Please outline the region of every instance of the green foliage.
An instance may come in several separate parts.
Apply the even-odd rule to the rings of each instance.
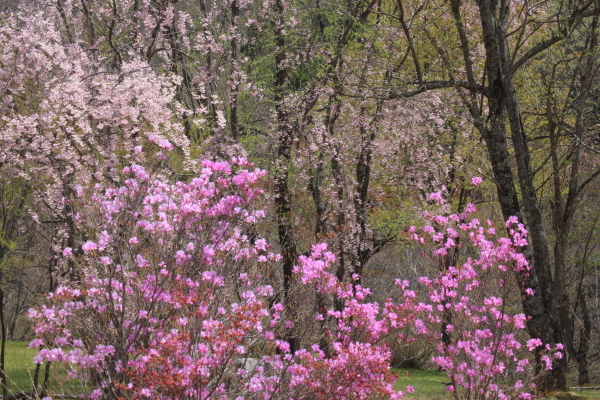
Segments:
[[[414,211],[418,209],[415,201],[402,195],[401,190],[397,188],[389,188],[389,197],[382,206],[374,208],[371,212],[369,218],[369,223],[375,231],[388,233],[400,239],[401,233],[407,231],[409,227],[418,225],[421,220],[420,214]]]

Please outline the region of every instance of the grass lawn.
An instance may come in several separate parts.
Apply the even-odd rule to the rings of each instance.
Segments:
[[[28,342],[7,342],[6,347],[5,360],[8,388],[11,392],[28,391],[32,391],[32,384],[36,366],[33,362],[33,357],[37,354],[37,350],[28,348]],[[69,381],[68,383],[62,382],[60,378],[66,376],[63,366],[54,365],[52,369],[50,381],[50,389],[54,392],[63,392],[63,390],[69,393],[76,393],[82,390],[76,382]],[[41,387],[44,377],[44,371],[42,367],[40,374],[38,383]]]
[[[452,398],[448,394],[445,383],[448,382],[448,378],[446,377],[445,373],[436,371],[428,370],[398,369],[393,369],[398,375],[398,379],[394,387],[397,390],[405,391],[406,385],[415,387],[415,393],[407,395],[407,397],[418,399],[437,400],[448,399]]]
[[[8,383],[8,388],[12,391],[31,390],[32,386],[33,377],[36,365],[33,362],[33,358],[37,352],[36,350],[27,348],[28,344],[27,342],[6,342],[5,367]]]

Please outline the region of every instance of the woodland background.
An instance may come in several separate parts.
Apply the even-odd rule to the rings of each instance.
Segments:
[[[565,343],[566,357],[553,363],[553,385],[565,388],[567,370],[578,385],[598,382],[600,303],[599,246],[600,91],[597,0],[476,0],[224,0],[32,0],[21,3],[3,1],[0,34],[0,317],[3,340],[27,340],[34,334],[25,311],[40,304],[61,282],[81,279],[76,258],[63,263],[63,248],[82,256],[82,244],[98,236],[103,227],[81,223],[95,189],[119,183],[122,168],[134,162],[174,180],[188,180],[199,174],[201,158],[217,161],[244,157],[267,172],[257,203],[267,216],[247,233],[265,238],[282,257],[269,272],[277,297],[298,308],[302,295],[290,296],[297,256],[309,254],[313,243],[326,242],[336,258],[334,275],[343,282],[355,274],[377,301],[393,295],[394,278],[413,280],[445,270],[463,256],[455,249],[442,259],[430,256],[431,247],[409,241],[408,228],[428,223],[422,212],[448,215],[461,212],[469,202],[477,204],[479,218],[501,225],[511,216],[518,216],[529,232],[529,244],[523,251],[532,266],[531,274],[515,274],[513,307],[529,316],[527,332],[545,343]],[[418,342],[393,349],[393,365],[427,366],[431,352]],[[292,350],[303,347],[299,336],[287,337]],[[470,178],[477,176],[485,179],[476,187]]]

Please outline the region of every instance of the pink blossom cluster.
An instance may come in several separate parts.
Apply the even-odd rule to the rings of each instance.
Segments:
[[[329,271],[337,260],[326,244],[313,245],[311,253],[300,257],[294,270],[299,290],[326,301],[309,316],[305,330],[320,326],[320,334],[308,336],[298,351],[291,353],[287,334],[303,321],[289,319],[281,299],[279,278],[268,278],[280,258],[256,232],[256,223],[265,216],[264,210],[254,208],[265,172],[255,168],[241,157],[230,162],[204,161],[198,175],[185,182],[174,182],[135,163],[122,169],[122,185],[112,188],[98,186],[87,213],[78,223],[93,235],[81,244],[82,254],[69,247],[63,250],[64,262],[76,263],[80,279],[64,282],[48,295],[46,304],[28,313],[36,323],[36,337],[30,346],[40,349],[35,361],[65,363],[69,376],[82,382],[88,398],[211,399],[368,399],[377,396],[400,398],[405,394],[392,389],[395,378],[389,368],[390,351],[382,340],[390,335],[408,343],[410,330],[436,346],[433,361],[446,370],[453,384],[449,388],[456,399],[532,398],[531,350],[548,349],[542,360],[551,367],[551,356],[561,357],[560,346],[532,339],[523,345],[517,335],[525,328],[526,316],[509,312],[513,272],[527,272],[528,264],[519,249],[526,244],[526,230],[514,217],[506,223],[511,238],[497,237],[494,225],[466,217],[475,209],[471,204],[463,215],[429,216],[433,224],[424,227],[421,234],[411,228],[411,237],[424,244],[426,236],[434,245],[434,252],[444,266],[435,277],[422,277],[418,283],[399,279],[400,301],[389,299],[383,304],[368,301],[370,290],[360,285],[358,276],[342,283]],[[450,257],[459,249],[466,253],[464,259]]]
[[[424,244],[426,236],[435,246],[434,254],[440,261],[440,271],[433,279],[421,277],[418,288],[425,294],[417,300],[414,289],[404,288],[405,299],[413,299],[415,315],[414,329],[418,335],[428,338],[430,343],[435,343],[435,355],[432,361],[446,371],[452,383],[448,388],[456,399],[532,399],[535,389],[532,351],[543,345],[540,339],[530,339],[525,347],[517,338],[526,328],[527,316],[510,311],[519,305],[519,292],[513,281],[515,273],[528,273],[529,267],[526,259],[519,250],[527,244],[527,231],[515,216],[505,222],[510,238],[498,237],[494,225],[488,220],[484,225],[476,218],[468,220],[468,214],[475,211],[474,205],[468,205],[466,212],[460,215],[437,216],[426,215],[433,223],[422,228],[424,238],[416,233],[416,229],[411,229],[413,239]],[[546,367],[551,367],[551,357],[562,358],[562,344],[545,344],[547,353],[543,356]],[[466,254],[458,258],[459,251]]]
[[[325,245],[315,245],[311,255],[300,258],[296,272],[304,289],[344,300],[344,307],[317,311],[311,321],[328,320],[324,333],[327,349],[309,342],[292,355],[285,334],[297,322],[287,320],[285,308],[278,300],[277,281],[265,279],[267,272],[275,267],[280,256],[270,251],[267,241],[247,232],[265,213],[253,208],[253,201],[262,191],[257,183],[265,174],[241,158],[229,162],[203,161],[200,174],[186,182],[173,182],[136,164],[123,168],[123,185],[115,188],[99,188],[94,196],[96,211],[91,206],[79,224],[97,233],[81,244],[82,255],[69,248],[63,250],[64,262],[76,262],[80,272],[78,282],[66,281],[49,294],[45,306],[28,311],[36,323],[36,338],[29,346],[40,349],[34,362],[52,361],[66,364],[70,378],[81,380],[88,398],[197,399],[266,398],[365,399],[378,395],[400,397],[392,388],[395,379],[389,368],[389,350],[379,343],[381,337],[404,325],[398,305],[390,304],[384,307],[364,301],[369,291],[357,285],[340,283],[328,270],[336,261]]]
[[[176,79],[168,74],[159,74],[137,53],[132,53],[115,68],[83,41],[87,34],[80,31],[72,38],[73,42],[65,43],[58,10],[54,2],[44,1],[44,8],[25,3],[20,11],[5,15],[0,28],[0,76],[3,83],[0,89],[0,112],[2,124],[0,155],[5,180],[30,189],[34,201],[29,211],[36,223],[46,218],[66,222],[57,233],[56,246],[73,234],[73,222],[84,209],[83,202],[88,188],[118,181],[122,167],[132,163],[145,164],[168,159],[169,150],[177,147],[187,168],[197,167],[189,158],[189,141],[177,119],[180,107],[175,98]],[[70,18],[76,12],[71,1],[65,1],[63,17]],[[77,30],[82,27],[80,17],[69,28]]]

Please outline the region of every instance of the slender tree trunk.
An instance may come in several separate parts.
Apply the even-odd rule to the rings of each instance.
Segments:
[[[275,69],[274,98],[277,117],[278,139],[277,161],[275,174],[275,200],[277,219],[277,227],[283,266],[284,294],[284,303],[289,320],[293,320],[298,306],[294,301],[291,295],[293,279],[293,268],[297,258],[297,251],[292,228],[291,201],[291,193],[289,187],[289,169],[291,162],[291,155],[293,139],[293,130],[289,118],[287,107],[285,103],[285,93],[289,78],[286,64],[287,60],[284,21],[284,0],[273,0],[274,16],[275,20],[273,24],[276,48],[275,59]],[[298,350],[300,345],[299,337],[291,330],[286,339],[289,344],[292,353]]]
[[[22,312],[21,304],[22,300],[22,297],[25,297],[25,301],[27,296],[23,294],[24,287],[23,289],[24,284],[21,277],[21,279],[18,284],[17,297],[15,303],[16,303],[13,309],[12,318],[10,318],[10,327],[8,330],[8,338],[11,340],[15,340],[15,333],[17,322],[18,317]]]
[[[578,365],[578,386],[583,386],[590,383],[589,372],[589,365],[587,356],[590,349],[589,342],[590,342],[592,326],[592,319],[587,306],[586,291],[581,286],[578,295],[578,300],[581,307],[582,328],[581,328],[579,336],[579,342],[575,359]]]
[[[2,336],[2,340],[0,346],[0,379],[2,386],[3,398],[7,398],[8,394],[7,381],[7,377],[5,372],[6,368],[5,362],[6,342],[6,334],[7,334],[4,308],[5,310],[4,299],[4,291],[0,286],[0,328]]]
[[[231,131],[233,139],[237,141],[240,135],[238,109],[238,95],[239,89],[237,81],[239,80],[238,73],[240,67],[238,64],[239,60],[239,49],[237,25],[240,12],[238,0],[233,0],[231,3],[231,23],[235,30],[231,42],[231,54],[232,70],[230,78],[231,82],[230,83],[231,88],[230,95],[230,119]]]

